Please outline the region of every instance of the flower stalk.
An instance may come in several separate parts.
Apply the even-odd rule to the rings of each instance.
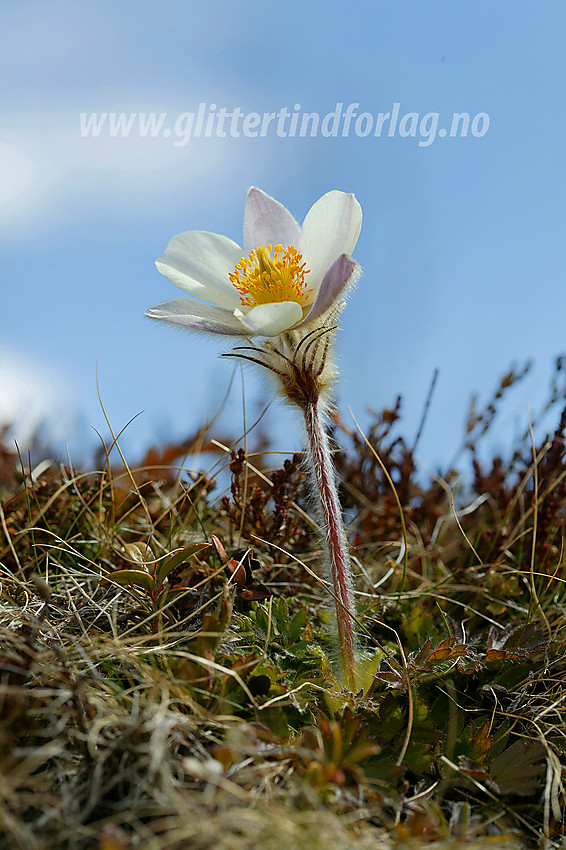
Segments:
[[[355,641],[353,623],[355,608],[349,553],[338,494],[335,470],[328,437],[319,401],[317,399],[305,403],[303,409],[312,476],[316,486],[328,559],[334,592],[336,611],[336,623],[339,645],[341,666],[344,685],[352,691],[356,691],[355,660]]]

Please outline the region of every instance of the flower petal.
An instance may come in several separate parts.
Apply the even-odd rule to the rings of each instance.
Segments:
[[[235,310],[235,316],[245,327],[255,335],[264,336],[275,336],[293,326],[301,319],[303,312],[299,304],[291,301],[257,305],[244,314],[239,310]]]
[[[188,298],[177,298],[157,305],[149,309],[145,315],[150,318],[164,321],[190,328],[196,330],[225,335],[242,336],[251,336],[250,330],[246,329],[231,311],[222,308],[201,303]]]
[[[282,244],[284,248],[293,245],[297,248],[301,229],[289,211],[280,203],[259,189],[252,187],[248,192],[245,209],[244,220],[244,247],[246,255],[259,245],[276,244]]]
[[[195,297],[232,310],[240,304],[239,296],[228,276],[234,269],[236,263],[242,255],[242,249],[230,239],[218,234],[202,231],[188,231],[172,238],[163,256],[155,262],[158,270],[181,289]]]
[[[349,256],[342,254],[332,265],[325,275],[320,286],[315,302],[309,314],[301,324],[302,325],[315,319],[326,312],[332,305],[345,291],[349,284],[354,284],[361,272],[361,267]]]
[[[316,291],[326,273],[341,254],[351,255],[358,239],[362,222],[362,209],[353,194],[333,190],[320,198],[309,210],[303,224],[298,247],[311,272],[307,277],[309,285]]]

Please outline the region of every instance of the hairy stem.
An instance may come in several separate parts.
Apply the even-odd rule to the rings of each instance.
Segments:
[[[304,415],[313,478],[315,482],[320,504],[322,522],[335,597],[337,629],[344,686],[356,691],[355,660],[355,640],[353,626],[353,616],[355,612],[352,577],[348,549],[337,488],[336,477],[329,441],[320,407],[317,400],[310,400],[301,405]]]

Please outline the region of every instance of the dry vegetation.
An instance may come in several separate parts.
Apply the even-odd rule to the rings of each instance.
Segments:
[[[566,681],[564,533],[566,490],[564,395],[559,361],[550,399],[559,426],[542,443],[533,446],[528,429],[507,456],[481,463],[477,448],[506,392],[522,375],[507,374],[486,408],[470,415],[462,483],[452,468],[427,481],[415,472],[414,447],[398,436],[400,406],[376,415],[366,438],[336,419],[337,463],[357,578],[365,684],[355,696],[342,690],[332,674],[333,643],[315,525],[310,515],[299,456],[272,471],[269,454],[245,452],[237,442],[228,456],[202,432],[181,445],[152,450],[136,470],[116,461],[109,444],[94,473],[4,450],[0,458],[0,566],[0,847],[195,850],[414,847],[563,847]],[[214,493],[214,468],[195,478],[184,472],[186,456],[202,449],[217,452],[219,465],[229,461],[232,487],[223,498]]]

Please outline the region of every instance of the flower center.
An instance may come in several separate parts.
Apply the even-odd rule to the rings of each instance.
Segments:
[[[306,268],[306,262],[302,262],[302,254],[293,246],[284,249],[280,243],[273,247],[270,243],[267,247],[262,245],[251,251],[248,257],[242,257],[236,265],[234,272],[229,274],[230,280],[239,293],[242,305],[250,307],[268,303],[292,301],[305,306],[312,289],[307,289],[305,276],[310,270]]]

